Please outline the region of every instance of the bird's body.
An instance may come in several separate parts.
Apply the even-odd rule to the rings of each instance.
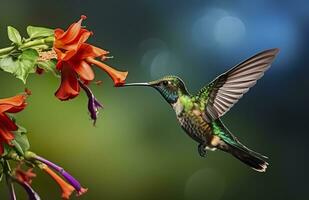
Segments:
[[[172,107],[181,126],[188,135],[198,143],[198,151],[201,156],[205,158],[207,149],[214,150],[219,149],[229,153],[255,170],[262,172],[266,170],[268,164],[265,160],[268,158],[251,150],[239,142],[239,140],[226,128],[220,118],[249,90],[270,66],[275,57],[279,49],[270,49],[254,56],[237,65],[233,68],[224,73],[219,76],[206,86],[201,89],[196,95],[191,95],[187,90],[182,80],[175,76],[166,76],[161,79],[147,83],[139,84],[127,84],[127,86],[132,85],[138,85],[151,86],[158,90],[165,99]]]
[[[212,136],[212,131],[209,123],[204,120],[201,116],[202,111],[201,111],[200,107],[196,101],[191,97],[186,95],[180,97],[179,98],[176,103],[172,104],[173,109],[175,110],[176,116],[181,126],[190,137],[199,143],[207,143],[210,139],[211,134]]]
[[[232,135],[225,127],[220,119],[217,119],[208,123],[202,116],[204,111],[198,99],[189,95],[181,95],[176,102],[177,103],[172,104],[173,109],[175,110],[176,116],[181,126],[186,133],[194,140],[199,143],[198,150],[201,156],[204,157],[206,154],[206,149],[215,150],[218,148],[225,151],[228,147],[226,143],[223,138],[227,139],[236,144],[238,141],[235,136]]]

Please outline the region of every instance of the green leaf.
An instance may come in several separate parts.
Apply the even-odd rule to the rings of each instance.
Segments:
[[[5,143],[2,143],[4,150],[1,156],[0,157],[3,157],[7,155],[12,149],[13,148],[9,145]]]
[[[33,49],[27,49],[23,51],[19,58],[21,60],[26,60],[30,62],[36,62],[37,59],[39,55],[37,51]]]
[[[25,152],[29,150],[30,146],[27,136],[26,137],[27,130],[23,127],[19,125],[16,126],[18,126],[18,130],[14,132],[14,140],[12,142],[13,146],[14,144],[15,149],[19,154],[23,155],[24,153]]]
[[[15,151],[20,155],[24,155],[24,152],[22,147],[15,139],[11,141],[11,143],[14,147]]]
[[[22,134],[26,134],[27,133],[27,129],[17,124],[16,124],[18,128],[19,129],[15,132]]]
[[[27,136],[26,137],[27,130],[23,127],[17,124],[16,125],[18,126],[18,130],[14,132],[14,138],[11,142],[12,145],[9,145],[5,143],[3,143],[4,151],[2,155],[0,155],[0,158],[5,156],[11,152],[13,150],[15,150],[19,155],[23,155],[24,153],[25,152],[29,150],[30,146]]]
[[[20,134],[22,133],[15,132],[15,138],[12,142],[12,144],[14,144],[16,149],[21,153],[23,154],[25,151],[29,150],[30,146],[27,136],[24,134]]]
[[[28,150],[29,150],[30,146],[28,139],[26,135],[27,131],[26,128],[23,127],[17,124],[16,125],[18,126],[18,130],[14,132],[14,139],[12,143],[15,145],[15,149],[20,153],[22,153],[22,154]]]
[[[7,27],[8,35],[9,39],[14,43],[20,45],[22,44],[22,39],[19,32],[18,31],[18,30],[11,26],[9,26]]]
[[[58,77],[60,77],[59,72],[56,68],[56,64],[57,62],[54,58],[53,60],[45,61],[39,61],[38,60],[37,65],[45,71],[50,72],[55,76]]]
[[[14,73],[16,71],[17,65],[17,61],[12,59],[14,58],[10,56],[6,57],[5,57],[0,60],[0,67],[2,70],[10,73]]]
[[[52,29],[42,27],[28,26],[27,28],[27,32],[30,38],[32,39],[41,37],[45,37],[52,36],[54,34],[54,30]]]
[[[36,62],[38,57],[39,56],[37,51],[33,49],[27,49],[22,52],[20,56],[15,60],[11,57],[6,57],[0,60],[0,69],[7,72],[11,73],[17,78],[23,81],[24,85],[26,82],[27,77],[30,73],[34,73],[35,71]]]

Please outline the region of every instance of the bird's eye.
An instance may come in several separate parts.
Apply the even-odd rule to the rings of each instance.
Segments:
[[[168,85],[168,81],[163,81],[163,85],[166,86]]]

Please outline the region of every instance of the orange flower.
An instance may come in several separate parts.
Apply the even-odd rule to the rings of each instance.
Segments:
[[[31,168],[26,171],[24,171],[21,167],[21,165],[18,165],[16,169],[14,171],[16,179],[19,179],[17,180],[21,182],[25,182],[29,184],[33,183],[32,182],[32,179],[37,176],[36,175],[35,173],[34,173],[32,168]]]
[[[73,177],[70,173],[66,172],[63,168],[52,162],[40,156],[33,154],[32,155],[31,153],[27,155],[30,156],[36,160],[46,164],[45,167],[49,167],[61,174],[68,182],[76,191],[77,192],[77,196],[79,196],[87,192],[88,189],[82,187],[78,180]],[[48,173],[52,173],[53,176],[52,177],[54,176],[53,171],[49,170],[51,169],[46,169],[48,170]]]
[[[85,43],[88,38],[93,34],[89,31],[81,26],[82,20],[87,18],[85,16],[81,16],[81,18],[78,22],[74,23],[65,31],[61,29],[56,29],[54,34],[55,36],[54,49],[57,55],[58,62],[57,65],[57,69],[61,71],[61,84],[55,95],[61,100],[66,100],[71,99],[75,97],[79,94],[80,90],[79,79],[86,83],[88,83],[94,79],[94,73],[91,67],[92,64],[97,66],[102,69],[113,79],[115,86],[118,86],[124,84],[128,72],[122,72],[118,71],[95,59],[96,58],[101,58],[102,61],[106,60],[109,57],[106,56],[109,52],[89,44]]]
[[[48,167],[45,165],[43,168],[44,171],[52,177],[59,186],[62,191],[62,198],[65,199],[69,199],[70,196],[74,190],[74,189],[71,185],[66,182],[59,176],[53,171]]]
[[[17,95],[13,97],[4,99],[0,99],[0,155],[4,152],[3,145],[3,143],[6,143],[10,145],[10,143],[14,138],[13,130],[15,132],[18,128],[14,121],[9,117],[8,117],[7,113],[15,113],[19,112],[25,108],[26,104],[25,100],[27,95],[25,94],[21,94],[23,95]]]

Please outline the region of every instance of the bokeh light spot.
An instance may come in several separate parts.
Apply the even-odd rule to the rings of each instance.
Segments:
[[[201,47],[210,47],[216,44],[215,43],[213,36],[213,31],[217,21],[228,15],[226,11],[222,9],[213,8],[207,10],[205,15],[204,15],[197,20],[194,24],[192,30],[192,35],[193,39],[196,44],[197,45]]]
[[[217,21],[217,22],[214,28],[214,37],[216,41],[220,44],[224,46],[229,46],[234,45],[241,41],[241,40],[245,35],[246,29],[244,24],[239,18],[230,16],[226,16]]]

